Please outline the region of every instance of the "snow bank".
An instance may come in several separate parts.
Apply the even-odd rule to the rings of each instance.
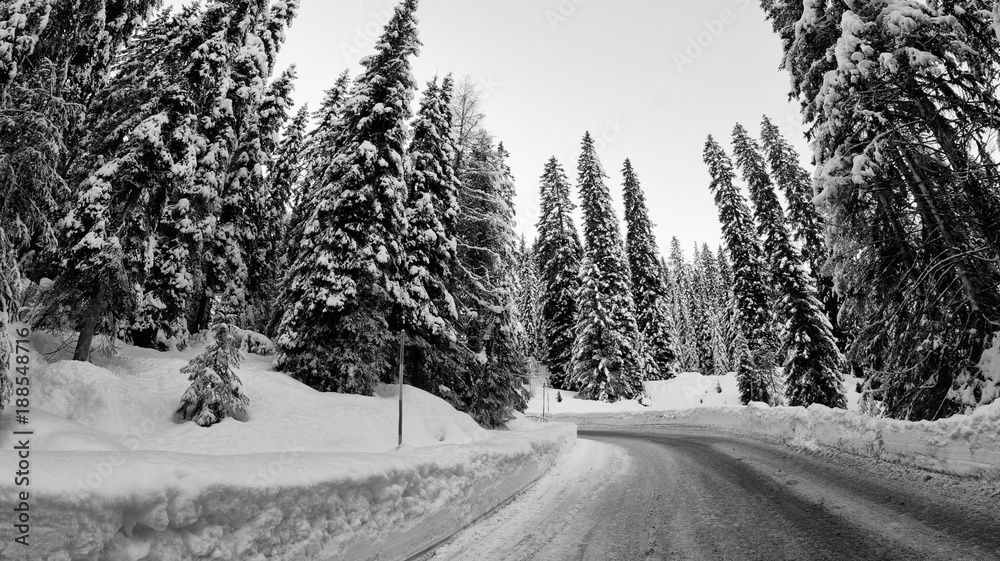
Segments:
[[[644,382],[645,392],[649,397],[648,408],[635,400],[625,400],[614,403],[605,403],[576,399],[576,392],[546,388],[545,393],[545,413],[560,414],[593,413],[602,412],[613,413],[617,412],[666,411],[740,404],[739,390],[735,374],[731,373],[723,376],[705,375],[696,372],[678,374],[671,380]],[[859,378],[847,377],[845,383],[849,411],[860,411],[859,394],[856,390]],[[527,413],[541,416],[542,398],[541,378],[537,378],[532,389],[532,398],[529,402]],[[562,401],[557,401],[557,395],[561,395]]]
[[[802,447],[828,447],[856,454],[935,471],[960,475],[1000,479],[1000,401],[977,409],[973,414],[934,421],[913,422],[874,418],[853,412],[814,405],[807,409],[802,407],[769,407],[765,404],[753,403],[748,406],[721,406],[672,411],[646,412],[591,413],[554,416],[557,420],[574,422],[582,426],[698,425],[718,427],[735,431],[747,431],[774,437],[790,445]]]
[[[0,559],[90,560],[279,559],[402,559],[436,543],[525,488],[574,446],[576,427],[560,423],[537,424],[522,418],[511,431],[487,431],[434,395],[404,386],[404,446],[397,447],[397,387],[383,387],[376,398],[320,393],[270,369],[270,359],[249,354],[238,371],[251,402],[245,419],[228,419],[210,428],[175,422],[173,414],[189,381],[179,371],[201,348],[163,353],[127,347],[115,358],[94,357],[97,365],[70,361],[46,362],[66,355],[66,347],[53,337],[37,333],[32,339],[30,426],[32,431],[30,487],[14,487],[12,476],[0,478],[0,504],[12,505],[19,491],[30,491],[31,529],[28,549],[14,542],[12,523],[0,524]],[[0,417],[0,468],[11,476],[17,463],[10,415]]]
[[[32,452],[31,510],[38,513],[32,523],[30,549],[14,543],[11,524],[0,525],[0,559],[113,559],[178,561],[183,559],[292,560],[347,558],[402,559],[440,541],[520,491],[537,478],[576,441],[574,426],[554,423],[534,431],[499,434],[473,444],[404,449],[382,454],[317,453],[290,451],[279,453],[215,456],[166,452]],[[6,483],[0,489],[3,504],[15,504],[15,488]],[[15,465],[13,452],[0,452],[3,466]]]

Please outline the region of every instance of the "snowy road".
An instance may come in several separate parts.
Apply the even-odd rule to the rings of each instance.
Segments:
[[[1000,486],[889,465],[842,454],[794,451],[783,446],[709,430],[664,428],[625,432],[580,431],[576,450],[525,494],[444,544],[432,555],[433,559],[523,560],[768,559],[985,559],[1000,560]]]

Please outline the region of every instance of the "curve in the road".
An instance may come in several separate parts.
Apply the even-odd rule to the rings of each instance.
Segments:
[[[744,437],[707,430],[666,427],[639,431],[581,431],[577,450],[526,494],[491,517],[465,531],[437,551],[434,559],[535,560],[588,559],[598,560],[689,559],[862,559],[866,560],[925,559],[1000,559],[1000,514],[990,506],[989,486],[861,460],[842,454],[814,454]]]

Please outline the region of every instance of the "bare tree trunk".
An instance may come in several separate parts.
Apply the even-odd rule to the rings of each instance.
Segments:
[[[935,223],[940,231],[945,244],[945,249],[954,263],[953,267],[961,282],[966,298],[973,310],[977,312],[981,311],[979,294],[975,283],[971,277],[959,252],[958,245],[945,218],[935,203],[932,193],[920,174],[909,155],[902,150],[897,150],[911,177],[912,183],[918,190],[919,197],[924,199]]]
[[[86,316],[81,327],[73,359],[77,361],[87,362],[90,358],[90,354],[93,341],[103,306],[103,302],[105,291],[105,286],[101,284],[96,293],[92,295],[88,304]]]

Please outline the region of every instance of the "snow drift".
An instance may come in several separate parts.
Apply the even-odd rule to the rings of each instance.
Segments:
[[[913,422],[871,417],[852,412],[815,405],[808,407],[770,407],[765,404],[752,403],[748,406],[718,406],[672,411],[579,413],[556,415],[557,420],[574,422],[582,426],[698,425],[718,427],[735,431],[746,431],[771,436],[793,446],[814,448],[828,447],[847,452],[944,473],[1000,479],[1000,402],[978,408],[969,416],[957,416],[942,420]]]
[[[208,429],[189,423],[176,423],[172,415],[189,381],[178,370],[201,349],[164,353],[126,347],[118,358],[97,360],[98,365],[69,361],[48,363],[41,352],[56,360],[66,352],[52,337],[35,334],[32,353],[31,468],[30,487],[15,487],[7,476],[0,480],[0,497],[5,505],[13,504],[18,491],[30,490],[32,516],[29,548],[13,542],[12,524],[0,524],[0,559],[90,560],[277,559],[401,559],[436,543],[519,492],[546,471],[575,441],[575,426],[557,423],[540,425],[522,418],[511,431],[487,431],[440,399],[409,386],[405,387],[404,446],[396,447],[397,388],[384,387],[377,398],[318,393],[269,368],[270,358],[248,355],[239,372],[251,403],[245,420],[227,419]],[[17,460],[10,441],[12,417],[0,417],[0,463],[5,473],[13,473]]]

